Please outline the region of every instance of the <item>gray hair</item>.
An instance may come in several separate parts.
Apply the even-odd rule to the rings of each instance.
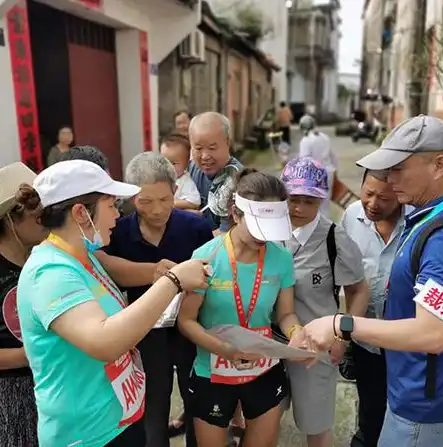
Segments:
[[[215,112],[210,111],[199,114],[193,117],[190,122],[189,129],[189,134],[191,134],[194,130],[200,126],[206,126],[210,124],[217,123],[220,125],[227,140],[229,142],[231,141],[232,133],[231,123],[228,117],[222,114]]]
[[[306,131],[313,130],[316,126],[316,122],[314,118],[310,115],[308,114],[306,114],[302,116],[299,122],[299,125],[302,130]]]
[[[133,184],[139,186],[146,185],[151,185],[160,182],[167,182],[174,191],[177,177],[176,172],[172,164],[161,154],[154,152],[144,152],[135,156],[129,163],[126,168],[125,177],[127,183]]]

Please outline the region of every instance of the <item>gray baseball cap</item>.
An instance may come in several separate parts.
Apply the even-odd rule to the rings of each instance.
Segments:
[[[370,170],[385,170],[393,167],[399,164],[414,154],[426,152],[443,152],[443,121],[433,116],[419,115],[404,121],[395,127],[386,137],[379,148],[370,154],[357,161],[357,165]]]

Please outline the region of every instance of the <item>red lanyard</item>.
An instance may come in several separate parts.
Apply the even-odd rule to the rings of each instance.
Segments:
[[[75,252],[74,248],[60,237],[52,233],[46,238],[51,244],[67,253],[79,262],[80,262],[87,272],[95,278],[107,291],[112,297],[116,299],[119,304],[124,308],[127,306],[125,300],[123,296],[116,285],[111,282],[112,281],[100,272],[95,270],[92,265],[84,261],[79,254]]]
[[[249,325],[249,321],[256,306],[263,276],[263,270],[266,247],[265,246],[261,247],[259,253],[259,258],[257,266],[257,270],[255,278],[247,315],[245,315],[240,290],[237,279],[238,273],[234,250],[230,234],[228,233],[225,239],[225,245],[232,271],[233,279],[233,292],[239,321],[241,326],[247,328]]]

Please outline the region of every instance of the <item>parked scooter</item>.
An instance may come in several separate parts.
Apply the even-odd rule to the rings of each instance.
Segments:
[[[368,139],[373,142],[376,142],[378,136],[380,132],[386,131],[386,126],[383,125],[377,118],[373,117],[372,121],[364,120],[366,121],[361,121],[357,124],[357,128],[353,135],[352,134],[352,139],[354,142],[358,142],[358,140],[363,138]]]

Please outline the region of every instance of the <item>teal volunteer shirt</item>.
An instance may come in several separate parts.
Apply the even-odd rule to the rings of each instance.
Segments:
[[[222,324],[240,324],[238,317],[232,285],[232,270],[224,244],[217,252],[215,258],[211,263],[213,270],[213,275],[210,280],[208,290],[196,291],[205,295],[199,314],[198,321],[206,330]],[[256,306],[248,323],[251,328],[270,326],[271,322],[271,315],[281,289],[287,288],[294,285],[294,280],[292,256],[287,249],[272,242],[267,242],[263,272],[263,277]],[[243,306],[246,315],[249,307],[252,291],[257,269],[257,263],[246,264],[237,262],[239,288],[241,293]],[[197,354],[194,364],[194,369],[197,376],[210,378],[210,352],[197,345]],[[222,236],[219,236],[193,252],[193,259],[206,259],[218,247],[222,244]]]
[[[96,299],[106,314],[110,316],[122,310],[122,306],[92,275],[87,272],[79,262],[59,249],[49,245],[40,245],[33,250],[20,275],[17,292],[18,310],[25,351],[33,373],[35,384],[35,393],[38,411],[38,436],[40,445],[46,447],[102,447],[119,435],[125,428],[117,428],[122,416],[122,408],[105,373],[105,363],[93,358],[63,339],[50,329],[51,323],[59,316],[78,305]],[[105,272],[94,258],[97,269],[106,277]]]

